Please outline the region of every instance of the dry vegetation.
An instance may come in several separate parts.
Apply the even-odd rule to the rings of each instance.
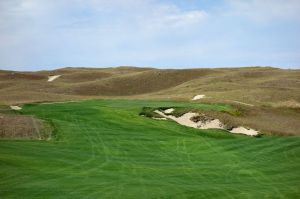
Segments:
[[[0,71],[0,102],[7,104],[41,101],[55,101],[71,99],[115,97],[130,98],[157,99],[172,99],[189,100],[195,95],[200,94],[204,94],[210,97],[210,101],[219,100],[219,101],[234,100],[257,105],[268,105],[276,107],[293,106],[299,106],[300,98],[300,70],[285,70],[267,67],[232,68],[230,69],[196,69],[174,70],[161,70],[150,68],[118,67],[120,68],[105,68],[101,69],[79,68],[65,68],[52,71],[25,72],[5,71]],[[50,83],[46,81],[48,75],[62,75],[61,77]]]
[[[255,105],[251,107],[240,105],[246,114],[238,117],[219,113],[218,117],[228,123],[233,123],[237,122],[268,132],[283,134],[300,134],[300,114],[299,110],[300,104],[300,70],[286,70],[268,67],[231,68],[227,69],[196,69],[174,70],[162,70],[150,68],[119,67],[117,68],[104,68],[100,69],[82,68],[65,68],[52,71],[25,72],[5,71],[0,71],[0,103],[8,105],[22,103],[48,101],[58,101],[97,98],[153,99],[176,100],[191,100],[192,97],[199,94],[204,94],[208,97],[199,101],[210,103],[216,102],[233,104],[234,106],[238,106],[237,101]],[[62,75],[53,82],[47,82],[48,75]]]
[[[51,133],[51,127],[45,122],[41,120],[35,118],[31,116],[16,115],[8,114],[1,114],[0,112],[0,138],[11,139],[11,138],[16,139],[37,139],[42,140],[50,139]]]
[[[238,114],[231,114],[227,112],[205,111],[201,110],[201,111],[194,110],[192,111],[202,113],[212,118],[217,118],[229,128],[239,126],[243,126],[251,128],[258,130],[262,133],[265,134],[292,135],[299,135],[300,123],[300,111],[297,109],[277,108],[267,107],[250,107],[238,105],[234,105],[238,111],[236,113]]]

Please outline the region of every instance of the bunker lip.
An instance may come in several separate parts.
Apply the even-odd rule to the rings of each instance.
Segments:
[[[179,117],[176,117],[172,115],[168,115],[158,110],[153,111],[158,114],[164,118],[173,120],[174,121],[181,125],[194,128],[201,129],[221,129],[226,130],[231,133],[248,135],[250,136],[254,136],[258,135],[259,132],[253,129],[247,128],[241,126],[232,128],[231,130],[227,130],[224,124],[218,119],[216,119],[200,120],[196,122],[191,119],[194,117],[200,116],[198,113],[188,112]]]

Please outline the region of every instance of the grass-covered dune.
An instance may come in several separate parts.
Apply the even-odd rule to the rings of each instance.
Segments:
[[[294,136],[264,136],[260,138],[256,138],[240,135],[234,135],[218,130],[199,130],[182,126],[170,121],[159,121],[138,115],[143,107],[178,107],[193,106],[200,109],[225,111],[231,108],[224,105],[209,105],[185,103],[144,101],[106,100],[100,100],[55,104],[30,104],[23,107],[22,114],[34,115],[52,124],[54,129],[51,141],[27,140],[0,140],[0,198],[7,198],[297,198],[300,194],[300,137]]]

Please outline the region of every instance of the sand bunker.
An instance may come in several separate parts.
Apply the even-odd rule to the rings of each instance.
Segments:
[[[196,124],[198,124],[198,128],[203,129],[209,129],[214,128],[221,129],[225,129],[225,125],[222,123],[221,122],[219,119],[215,119],[210,121],[205,122],[201,122],[201,121]]]
[[[222,129],[226,130],[225,125],[218,119],[208,119],[196,121],[193,121],[193,118],[201,116],[197,113],[189,112],[179,117],[176,117],[172,115],[166,115],[166,109],[164,113],[158,110],[153,111],[160,115],[164,118],[166,119],[170,119],[184,126],[200,129]],[[244,127],[236,127],[229,131],[229,132],[239,134],[243,134],[251,136],[257,136],[259,132],[255,130],[246,128]],[[172,113],[174,110],[173,108]]]
[[[198,100],[206,97],[204,96],[206,95],[197,95],[193,97],[192,100]]]
[[[56,75],[52,76],[48,76],[48,82],[51,82],[60,77],[62,75]]]
[[[164,118],[152,117],[152,119],[159,120],[167,120],[167,118],[162,117]]]
[[[155,112],[164,117],[164,118],[168,118],[173,120],[182,125],[194,128],[205,129],[215,128],[219,128],[223,129],[224,127],[224,125],[217,119],[216,119],[209,121],[201,121],[195,122],[190,119],[192,118],[199,115],[198,113],[194,113],[190,112],[186,113],[180,117],[176,117],[171,115],[167,115],[165,114],[160,111],[156,110]]]
[[[189,119],[197,115],[196,113],[186,113],[180,117],[177,118],[177,117],[171,115],[167,115],[162,112],[158,110],[155,110],[154,112],[160,115],[165,118],[167,118],[173,120],[182,125],[190,127],[197,128],[197,123],[194,122]]]
[[[11,106],[9,107],[13,110],[18,110],[16,111],[23,109],[21,107],[17,106]]]
[[[244,127],[236,127],[238,128],[234,128],[230,131],[231,133],[244,134],[252,136],[258,135],[258,131],[257,131],[253,129],[249,129]]]
[[[164,113],[169,114],[171,113],[176,109],[172,108],[168,108],[170,109],[166,109],[164,112]]]

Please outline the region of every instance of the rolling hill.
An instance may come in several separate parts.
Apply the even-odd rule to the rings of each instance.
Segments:
[[[128,67],[118,67],[114,68],[64,68],[51,71],[22,72],[14,71],[0,71],[0,104],[5,105],[15,105],[36,102],[67,101],[72,100],[95,99],[133,99],[156,100],[189,101],[196,95],[201,94],[207,96],[199,102],[210,103],[222,103],[229,104],[236,107],[244,113],[238,117],[217,114],[217,117],[224,118],[224,122],[235,123],[241,123],[263,131],[266,133],[285,134],[300,134],[300,110],[300,70],[287,70],[269,67],[224,68],[206,69],[163,69]],[[56,79],[49,82],[47,78],[53,76],[60,76]]]
[[[172,198],[297,198],[300,193],[299,187],[300,155],[300,70],[285,70],[267,67],[166,70],[150,68],[120,67],[99,69],[89,68],[66,68],[50,71],[25,72],[11,71],[0,71],[0,198]],[[171,110],[177,118],[186,113],[197,112],[199,117],[189,118],[189,122],[200,119],[219,119],[227,128],[196,129],[185,126],[168,119],[156,118],[155,110]],[[244,127],[255,130],[260,133],[253,136],[229,133],[234,127]],[[196,95],[201,96],[198,100],[192,100]]]
[[[268,67],[229,68],[205,69],[186,69],[182,70],[127,67],[118,67],[116,68],[102,68],[98,69],[90,68],[66,68],[50,71],[25,72],[9,71],[0,71],[0,102],[3,104],[15,104],[27,102],[46,101],[55,101],[76,99],[97,98],[117,98],[161,99],[190,100],[194,95],[201,94],[205,94],[212,101],[227,101],[225,100],[240,101],[246,103],[260,105],[289,106],[300,106],[300,70],[286,70]],[[59,78],[51,82],[47,82],[48,76],[61,75]]]

